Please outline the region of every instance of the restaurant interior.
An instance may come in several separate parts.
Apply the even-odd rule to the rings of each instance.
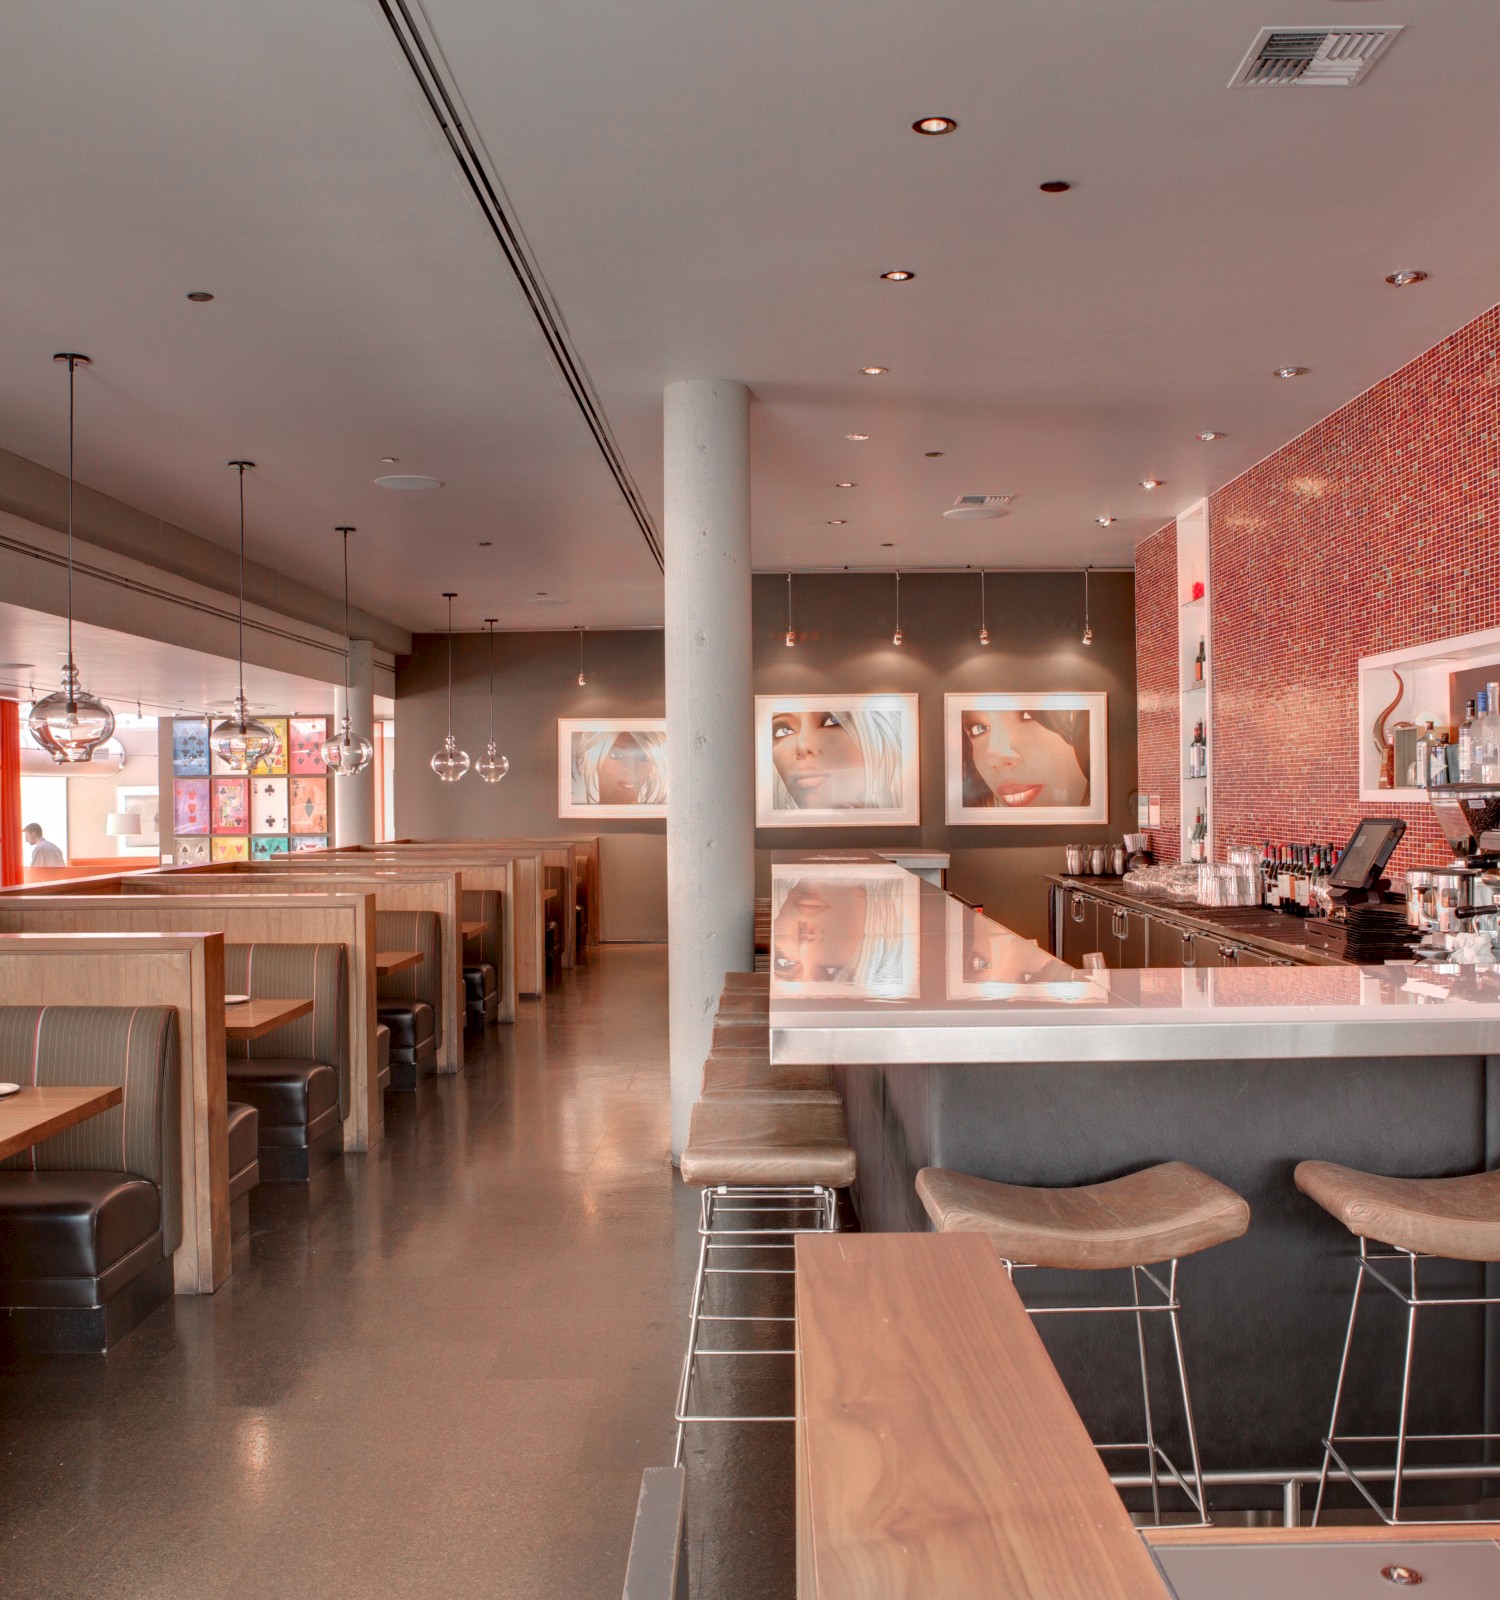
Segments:
[[[353,1595],[658,1600],[1369,1600],[1403,1587],[1463,1600],[1500,1594],[1500,174],[1469,120],[1500,58],[1495,8],[1340,0],[1293,27],[1242,0],[1026,5],[490,6],[476,0],[144,1],[127,9],[22,0],[0,59],[0,1592],[41,1600]]]

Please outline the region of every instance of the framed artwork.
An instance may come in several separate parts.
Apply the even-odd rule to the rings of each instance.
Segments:
[[[771,993],[780,998],[864,998],[893,1000],[914,998],[920,993],[920,880],[897,866],[859,862],[832,861],[772,867],[770,972]]]
[[[285,777],[251,777],[250,782],[250,832],[254,835],[283,835],[288,832],[289,780]]]
[[[920,817],[917,696],[912,694],[870,694],[862,695],[758,695],[755,699],[756,805],[758,827],[840,827],[918,824]]]
[[[213,835],[230,834],[246,835],[249,831],[248,809],[249,805],[248,788],[249,780],[243,776],[233,777],[215,777],[211,779],[211,818],[210,831]]]
[[[328,802],[327,789],[329,780],[325,777],[294,777],[290,779],[290,794],[288,810],[290,831],[295,834],[309,834],[326,835],[328,831]]]
[[[290,852],[295,853],[324,850],[328,849],[328,838],[323,835],[295,835],[290,840]]]
[[[249,838],[243,835],[237,836],[222,835],[213,837],[210,841],[212,862],[216,863],[249,860]]]
[[[158,857],[160,850],[160,793],[155,787],[135,786],[116,786],[116,813],[134,813],[141,818],[141,833],[134,835],[119,835],[116,839],[119,855]]]
[[[207,778],[177,779],[173,780],[173,829],[176,836],[208,835],[209,831],[210,803],[210,782]]]
[[[210,773],[209,744],[209,724],[207,720],[174,719],[172,735],[172,757],[174,777],[207,777]]]
[[[285,836],[252,836],[251,841],[250,860],[267,860],[289,851],[289,839]]]
[[[558,720],[558,817],[627,818],[667,816],[667,767],[665,718],[624,718],[595,718]]]
[[[288,770],[289,719],[285,717],[267,717],[262,719],[278,738],[276,747],[269,757],[257,762],[251,769],[250,776],[255,777],[277,776],[286,777]]]
[[[287,770],[294,776],[326,776],[327,769],[321,759],[321,749],[328,737],[328,718],[300,718],[294,717],[289,720],[289,756]]]
[[[1107,697],[1105,693],[946,693],[944,726],[946,817],[947,824],[1002,826],[1071,825],[1108,822]]]
[[[179,866],[195,866],[208,864],[211,858],[210,841],[206,836],[199,838],[180,838],[175,841],[174,863]]]

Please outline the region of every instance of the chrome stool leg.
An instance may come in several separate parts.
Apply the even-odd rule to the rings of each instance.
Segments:
[[[1144,1315],[1141,1305],[1139,1278],[1136,1268],[1131,1267],[1132,1296],[1136,1307],[1135,1319],[1140,1367],[1153,1512],[1153,1521],[1159,1526],[1161,1520],[1160,1487],[1146,1344]]]
[[[1361,1250],[1338,1374],[1327,1436],[1324,1440],[1324,1457],[1320,1473],[1318,1490],[1309,1527],[1317,1527],[1325,1499],[1328,1478],[1333,1455],[1333,1440],[1338,1436],[1338,1420],[1364,1282],[1365,1266],[1364,1254]]]

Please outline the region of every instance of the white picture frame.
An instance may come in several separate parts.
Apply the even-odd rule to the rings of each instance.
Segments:
[[[945,819],[949,826],[1076,826],[1109,822],[1107,695],[1103,692],[1016,691],[1012,692],[948,692],[944,697]]]
[[[668,784],[665,717],[633,717],[558,718],[558,817],[628,820],[667,817]],[[611,779],[608,766],[619,761],[622,771]],[[631,791],[650,797],[629,801],[621,797]]]
[[[154,786],[118,785],[115,792],[115,808],[118,813],[134,812],[141,817],[141,833],[133,835],[116,835],[117,853],[124,856],[141,856],[158,857],[161,851],[160,828],[160,791]]]
[[[920,824],[919,706],[917,694],[757,694],[754,719],[757,828],[912,826]]]

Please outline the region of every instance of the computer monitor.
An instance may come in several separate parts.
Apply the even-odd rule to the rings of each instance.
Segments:
[[[1343,852],[1329,880],[1330,886],[1347,890],[1368,890],[1375,887],[1406,829],[1406,821],[1395,818],[1370,818],[1361,823]]]

